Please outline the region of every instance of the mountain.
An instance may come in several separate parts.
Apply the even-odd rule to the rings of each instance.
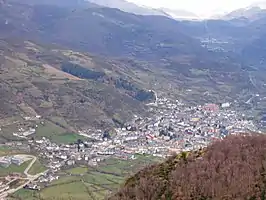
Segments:
[[[146,115],[146,103],[154,101],[154,93],[150,91],[157,83],[160,88],[168,87],[166,80],[176,80],[176,76],[170,77],[167,69],[164,73],[161,69],[168,65],[170,70],[175,70],[177,65],[170,61],[171,57],[191,55],[203,55],[208,52],[200,46],[200,42],[181,32],[178,21],[160,16],[142,16],[123,12],[117,9],[112,9],[81,1],[74,1],[64,2],[60,0],[43,2],[31,0],[20,1],[14,0],[8,0],[0,8],[0,28],[1,66],[1,71],[0,75],[2,96],[1,103],[0,127],[8,133],[13,127],[15,122],[23,124],[24,118],[41,115],[44,121],[48,121],[50,126],[56,127],[63,132],[75,132],[79,130],[85,130],[92,127],[104,129],[122,125],[134,115]],[[13,139],[11,134],[1,135],[7,140]],[[187,71],[185,64],[182,70]],[[165,91],[161,88],[158,92]]]
[[[157,96],[181,100],[192,106],[196,104],[231,102],[236,109],[265,114],[266,96],[265,58],[266,16],[262,16],[249,20],[245,18],[206,20],[202,21],[176,20],[164,16],[154,15],[137,15],[132,13],[135,5],[124,6],[129,11],[123,12],[117,5],[98,5],[90,2],[73,0],[64,1],[60,0],[39,1],[35,0],[5,0],[0,7],[0,141],[13,141],[13,133],[22,127],[26,130],[35,126],[37,138],[47,137],[54,141],[59,137],[80,131],[85,131],[90,134],[94,128],[111,131],[116,127],[122,127],[131,120],[134,115],[142,117],[149,115],[147,103],[154,102]],[[198,151],[176,155],[165,162],[146,168],[127,180],[124,186],[111,199],[218,199],[258,199],[265,196],[265,136],[237,137],[228,138],[209,147]],[[255,94],[259,94],[261,98],[257,105],[247,105],[247,100]],[[192,15],[178,10],[175,15]],[[174,12],[168,9],[163,12]]]
[[[199,22],[195,22],[187,21],[179,22],[163,16],[146,16],[136,15],[118,10],[104,7],[98,7],[93,4],[89,7],[65,7],[54,5],[30,4],[25,1],[11,0],[8,5],[1,8],[1,33],[3,37],[18,37],[22,39],[35,41],[48,44],[54,43],[67,49],[71,49],[75,51],[82,51],[118,59],[126,58],[142,62],[142,65],[147,66],[154,72],[160,70],[166,74],[169,70],[174,76],[165,78],[175,84],[183,87],[187,82],[178,74],[184,74],[186,77],[198,79],[189,71],[195,68],[203,70],[211,70],[212,77],[219,77],[213,76],[218,71],[228,78],[226,84],[232,84],[232,76],[227,73],[228,71],[240,74],[242,74],[240,64],[242,62],[231,53],[220,54],[210,51],[202,46],[202,38],[211,36],[220,38],[224,40],[241,40],[241,46],[251,32],[243,32],[244,28],[240,28],[229,22],[220,20],[214,20]],[[238,81],[237,85],[246,81],[244,76],[242,81]],[[195,87],[192,81],[186,85]],[[205,77],[206,84],[205,85],[209,83],[209,78]],[[230,41],[226,46],[233,46]],[[217,80],[219,83],[224,80]]]
[[[243,49],[242,51],[243,57],[247,59],[245,59],[246,63],[249,63],[255,66],[259,66],[265,68],[265,64],[266,62],[265,58],[266,54],[265,52],[266,36],[266,12],[263,17],[262,15],[261,18],[253,22],[248,25],[248,29],[253,30],[252,39],[253,40],[248,40],[249,42]]]
[[[8,22],[6,29],[11,28],[13,36],[19,36],[28,39],[37,39],[44,42],[53,42],[79,50],[92,52],[98,54],[123,57],[125,56],[138,57],[138,59],[160,59],[167,56],[172,56],[176,54],[186,54],[192,51],[201,54],[205,51],[200,45],[200,43],[182,32],[179,22],[162,16],[143,16],[122,12],[117,9],[91,7],[84,9],[80,9],[66,8],[49,5],[28,5],[24,4],[15,4],[1,8],[4,13],[1,18]],[[13,13],[17,8],[23,15],[19,18]]]
[[[117,8],[123,11],[135,14],[142,15],[152,15],[163,16],[178,20],[192,20],[200,18],[194,14],[194,13],[183,10],[175,10],[167,8],[158,8],[158,9],[141,6],[127,1],[125,0],[89,0],[89,2],[103,6],[111,8]]]
[[[234,21],[213,20],[203,21],[177,21],[167,17],[152,15],[137,15],[114,8],[110,8],[83,1],[70,1],[64,4],[61,0],[49,1],[42,1],[26,0],[22,2],[17,0],[7,0],[0,8],[0,35],[3,52],[9,52],[8,57],[2,56],[3,72],[1,79],[4,83],[3,93],[7,91],[7,95],[2,97],[4,104],[1,117],[7,119],[20,113],[24,116],[24,110],[15,103],[16,95],[24,92],[28,88],[25,104],[27,108],[34,109],[37,114],[42,113],[47,120],[52,120],[55,116],[63,119],[70,128],[79,129],[85,129],[91,126],[100,127],[109,127],[120,126],[135,113],[146,115],[146,103],[154,100],[153,89],[159,95],[169,95],[174,98],[181,98],[193,104],[210,102],[232,101],[237,98],[241,102],[253,92],[265,93],[263,85],[265,77],[260,76],[262,68],[255,71],[246,60],[252,56],[243,53],[245,48],[256,45],[256,39],[263,38],[263,26],[260,30],[251,27],[256,27],[264,22],[259,20],[240,26]],[[259,85],[254,86],[249,77],[251,72],[259,75]],[[257,55],[263,54],[264,50],[261,46],[259,53],[253,53],[252,63],[256,63]],[[29,71],[36,72],[36,77],[31,77]],[[56,73],[60,75],[59,81],[55,77]],[[6,69],[3,66],[14,66]],[[15,80],[20,84],[14,85]],[[29,41],[34,45],[27,45]],[[194,91],[187,94],[187,90]],[[24,63],[19,66],[15,63]],[[222,51],[216,51],[219,47]],[[205,95],[207,91],[211,95]]]
[[[19,39],[7,38],[0,40],[0,60],[1,64],[0,71],[0,88],[1,94],[0,119],[0,125],[2,129],[8,131],[15,125],[15,121],[23,127],[25,123],[29,125],[31,121],[25,122],[25,117],[35,118],[37,115],[41,115],[43,120],[47,121],[58,129],[64,132],[70,132],[92,128],[99,128],[104,129],[119,126],[131,119],[133,115],[145,115],[146,111],[145,103],[150,100],[154,101],[154,94],[147,89],[143,84],[137,80],[137,76],[127,68],[130,64],[126,66],[122,63],[84,53],[72,51],[51,45],[41,45],[28,41],[22,41]],[[4,138],[12,138],[12,135],[8,134]],[[0,141],[3,135],[1,131]],[[141,73],[145,74],[145,70]]]
[[[262,9],[266,9],[266,1],[257,1],[259,2],[254,2],[254,3],[249,6],[251,7],[260,7]]]
[[[250,21],[256,20],[260,18],[261,16],[265,15],[266,11],[266,10],[259,7],[246,7],[248,8],[239,9],[232,12],[223,17],[222,19],[229,20],[239,18],[245,18],[249,20]]]
[[[129,2],[125,0],[88,0],[89,2],[100,5],[106,7],[113,8],[117,8],[123,11],[140,15],[153,15],[164,16],[168,16],[166,13],[159,10],[154,9],[145,7],[139,6],[133,3]]]
[[[48,0],[44,1],[34,0],[26,0],[22,2],[17,0],[3,0],[6,6],[7,5],[10,3],[18,3],[27,4],[32,6],[33,5],[50,5],[64,7],[74,8],[79,7],[81,8],[92,7],[96,6],[96,4],[89,3],[87,0]]]
[[[170,158],[166,161],[160,164],[151,166],[144,169],[127,180],[118,193],[109,199],[112,200],[149,199],[151,200],[162,199],[177,200],[182,199],[186,200],[191,199],[226,199],[230,200],[239,199],[260,199],[265,197],[265,161],[265,146],[266,138],[263,134],[259,136],[255,135],[253,136],[231,136],[222,141],[217,142],[205,149],[194,152],[184,152]]]
[[[162,11],[165,13],[166,13],[173,18],[179,20],[196,20],[201,19],[197,15],[191,12],[184,10],[178,9],[180,10],[175,9],[163,8],[158,9]]]

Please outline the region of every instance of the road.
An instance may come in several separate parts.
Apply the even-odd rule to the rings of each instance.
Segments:
[[[251,102],[255,96],[256,95],[252,95],[252,96],[248,101],[247,99],[246,104],[251,104]]]
[[[36,161],[37,160],[36,156],[23,155],[21,156],[25,156],[31,158],[32,158],[32,160],[30,164],[28,166],[24,171],[24,173],[27,177],[31,177],[32,175],[31,176],[28,172],[33,165]]]
[[[249,79],[254,88],[258,90],[259,92],[259,89],[256,84],[256,82],[252,76],[250,72],[249,74]]]
[[[19,190],[21,189],[28,184],[41,176],[47,172],[48,170],[45,171],[41,173],[34,175],[30,175],[28,172],[36,161],[37,159],[37,157],[32,155],[27,155],[21,154],[23,155],[17,155],[19,156],[32,159],[31,163],[28,166],[24,171],[24,173],[27,177],[27,181],[22,185],[16,188],[12,189],[10,189],[0,194],[0,200],[1,200],[5,199],[8,195],[14,193]]]

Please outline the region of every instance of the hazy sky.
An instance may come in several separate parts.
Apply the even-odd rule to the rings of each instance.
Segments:
[[[231,11],[235,9],[245,7],[250,5],[254,3],[254,2],[258,2],[258,0],[127,0],[129,1],[137,3],[143,5],[156,8],[161,7],[174,8],[179,9],[183,9],[194,12],[195,14],[207,16],[215,14],[218,12],[225,11]]]

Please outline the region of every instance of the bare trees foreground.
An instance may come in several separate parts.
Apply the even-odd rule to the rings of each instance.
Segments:
[[[231,136],[222,141],[216,143],[204,150],[192,153],[184,153],[172,157],[164,163],[148,167],[126,181],[125,186],[111,199],[136,200],[202,200],[262,200],[266,199],[266,136],[262,135],[255,135],[253,136]]]

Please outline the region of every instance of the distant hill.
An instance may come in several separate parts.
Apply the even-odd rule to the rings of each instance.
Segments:
[[[103,6],[111,8],[117,8],[123,11],[140,15],[152,15],[165,16],[169,16],[169,17],[171,16],[166,14],[168,13],[162,12],[162,11],[146,7],[139,6],[133,3],[129,2],[125,0],[88,0],[89,2],[97,4]]]
[[[249,50],[258,46],[256,40],[263,40],[264,31],[263,20],[256,20],[251,23],[241,24],[235,20],[180,21],[174,20],[168,17],[152,15],[138,15],[84,1],[43,1],[27,0],[23,1],[13,0],[7,0],[0,8],[0,35],[3,52],[8,52],[9,57],[17,62],[24,60],[16,55],[31,56],[27,62],[31,70],[39,69],[38,74],[42,79],[31,79],[28,74],[22,73],[28,67],[11,63],[14,67],[6,69],[11,78],[6,80],[8,95],[1,97],[8,104],[1,109],[9,108],[2,117],[10,117],[20,113],[20,109],[8,98],[17,99],[11,91],[18,90],[13,83],[15,76],[20,83],[26,80],[27,87],[37,88],[37,97],[29,94],[27,104],[38,112],[43,112],[48,118],[52,116],[61,116],[73,126],[82,127],[92,124],[100,128],[103,124],[113,125],[128,120],[133,113],[145,113],[145,103],[152,101],[154,96],[149,92],[150,88],[163,95],[171,95],[175,98],[183,98],[192,103],[219,102],[223,100],[232,101],[239,98],[243,99],[254,91],[264,93],[265,91],[263,84],[265,77],[259,76],[259,86],[254,87],[250,80],[250,70],[260,76],[263,65],[258,65],[257,61],[264,56],[264,47],[259,45],[259,52],[250,54]],[[49,65],[48,69],[63,75],[64,82],[48,82],[54,75],[45,73],[44,63]],[[33,56],[23,41],[30,41],[37,46]],[[48,104],[49,109],[40,109],[43,99],[51,94],[51,100]],[[11,73],[10,69],[21,72],[22,77],[15,73]],[[8,61],[3,55],[2,65]],[[254,72],[254,65],[262,67]],[[71,109],[68,105],[76,105],[76,109]],[[87,109],[87,112],[81,112],[83,107]],[[64,76],[68,76],[75,80],[69,80]],[[41,68],[33,68],[36,64]],[[186,93],[187,89],[194,92]],[[9,78],[4,73],[3,78]],[[45,90],[51,86],[52,90]],[[215,51],[220,48],[224,51]],[[211,95],[205,95],[207,91]],[[68,51],[66,56],[64,51]]]
[[[155,200],[159,199],[178,200],[185,200],[194,199],[198,200],[207,199],[226,199],[230,200],[241,199],[265,199],[265,175],[266,171],[265,167],[266,157],[265,159],[266,136],[262,135],[256,136],[231,136],[220,142],[217,142],[205,149],[194,152],[184,152],[175,156],[160,164],[151,166],[141,171],[127,180],[119,192],[109,199],[114,200],[146,199]]]
[[[255,7],[249,7],[236,10],[222,17],[222,19],[226,20],[230,20],[238,18],[245,18],[250,21],[256,20],[259,19],[266,14],[266,9],[257,6]]]
[[[50,5],[64,7],[74,8],[73,9],[76,7],[88,7],[92,6],[92,7],[96,5],[96,4],[89,3],[87,0],[48,0],[44,1],[34,0],[27,0],[23,1],[15,0],[4,0],[4,2],[7,6],[10,3],[16,3],[32,5]]]
[[[65,131],[81,130],[93,127],[103,129],[122,125],[127,121],[131,119],[134,114],[145,115],[146,111],[145,102],[154,101],[154,94],[148,90],[145,86],[140,84],[134,74],[125,74],[126,69],[121,63],[87,54],[80,53],[54,46],[43,46],[27,41],[16,40],[12,39],[0,39],[0,52],[4,52],[0,56],[0,78],[1,82],[0,87],[1,95],[0,99],[1,103],[0,108],[0,126],[3,128],[7,124],[2,122],[7,120],[10,124],[9,119],[15,116],[21,124],[24,117],[34,117],[40,114],[43,119],[52,120],[56,117],[63,121]]]
[[[158,9],[166,13],[173,18],[179,20],[196,20],[200,19],[200,17],[193,13],[185,10],[177,9],[162,8]]]
[[[189,20],[194,19],[198,19],[199,17],[194,14],[194,13],[183,10],[175,10],[167,8],[158,8],[158,9],[141,6],[127,1],[125,0],[89,0],[89,2],[103,6],[111,8],[117,8],[123,11],[140,15],[152,15],[163,16],[178,20],[182,20],[186,19]]]
[[[37,39],[44,42],[54,42],[68,47],[99,54],[120,57],[128,56],[131,57],[137,57],[140,59],[159,59],[179,54],[190,54],[191,52],[201,54],[205,51],[200,45],[198,41],[183,33],[178,21],[161,16],[143,16],[126,13],[117,9],[88,7],[86,9],[69,7],[64,7],[52,5],[31,5],[24,3],[10,3],[11,6],[2,7],[1,19],[3,19],[3,29],[12,29],[12,35],[23,37],[27,39]],[[22,13],[21,17],[15,16],[15,11]],[[5,21],[9,23],[5,25]]]

